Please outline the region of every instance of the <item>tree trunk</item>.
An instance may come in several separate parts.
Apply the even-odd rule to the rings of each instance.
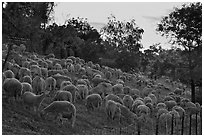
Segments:
[[[191,77],[191,100],[194,104],[195,102],[195,86],[194,81]]]

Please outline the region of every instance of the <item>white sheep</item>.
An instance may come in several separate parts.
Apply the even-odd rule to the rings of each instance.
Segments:
[[[119,107],[121,111],[121,117],[123,117],[129,121],[133,123],[135,123],[136,122],[138,117],[137,116],[135,113],[131,112],[131,110],[125,106],[119,103],[116,104],[119,106]]]
[[[169,112],[166,108],[159,108],[157,112],[157,118],[159,118],[164,112],[165,114]]]
[[[19,77],[18,73],[20,69],[20,66],[19,65],[15,63],[15,64],[12,65],[11,70],[14,74],[15,76],[15,78],[19,79]]]
[[[41,113],[44,117],[45,116],[49,113],[54,113],[56,116],[60,114],[62,118],[72,119],[71,120],[71,126],[74,127],[76,119],[76,108],[71,102],[65,101],[54,101],[41,111]]]
[[[136,114],[137,112],[137,107],[140,105],[144,105],[144,102],[141,100],[136,99],[133,103],[132,108],[132,112]]]
[[[121,84],[117,84],[113,86],[112,89],[113,94],[123,94],[123,85]]]
[[[78,89],[75,85],[71,84],[72,85],[68,85],[61,89],[61,90],[68,91],[72,94],[72,102],[74,103],[75,102],[78,91]]]
[[[183,91],[182,89],[178,88],[177,87],[174,91],[175,94],[178,95],[182,95]]]
[[[100,95],[98,94],[90,94],[92,95],[88,95],[86,98],[86,104],[85,105],[88,111],[92,109],[93,111],[95,108],[99,108],[102,104],[102,99]]]
[[[19,76],[20,82],[21,80],[24,76],[31,76],[31,72],[28,68],[22,67],[21,67],[19,71],[19,75],[18,73]]]
[[[158,110],[163,108],[164,109],[168,108],[167,107],[165,103],[160,102],[160,104],[159,102],[156,106],[157,111]]]
[[[28,106],[33,108],[34,112],[37,112],[38,113],[40,105],[46,96],[47,94],[47,92],[43,92],[42,94],[38,95],[34,94],[36,93],[30,92],[25,92],[22,96],[23,102],[25,106]]]
[[[22,91],[22,85],[19,81],[18,79],[14,78],[6,78],[5,81],[4,81],[2,86],[3,94],[5,94],[8,100],[10,97],[15,97],[16,101],[20,96]]]
[[[165,96],[164,101],[174,101],[174,98],[170,96]]]
[[[82,84],[78,84],[76,87],[78,88],[78,92],[80,99],[85,99],[87,97],[89,90],[88,92],[88,87],[87,86]]]
[[[65,86],[70,85],[73,83],[70,81],[62,81],[61,86],[60,84],[60,89],[63,89]]]
[[[72,94],[68,91],[58,90],[60,91],[57,91],[53,99],[53,101],[67,101],[72,102]]]
[[[53,67],[54,70],[62,70],[62,66],[60,64],[56,63]]]
[[[108,100],[112,100],[118,103],[123,104],[123,100],[119,97],[118,96],[113,94],[111,94],[107,95],[104,99],[106,105],[108,101]]]
[[[37,76],[33,79],[32,83],[33,91],[35,94],[40,94],[41,92],[45,90],[46,84],[45,86],[45,81],[42,77],[38,76]]]
[[[140,96],[145,97],[149,95],[151,92],[152,94],[153,89],[149,87],[147,87],[143,88],[143,90],[139,93],[141,93]]]
[[[47,68],[41,68],[41,73],[43,78],[46,79],[48,76],[48,72]]]
[[[6,78],[14,78],[15,76],[15,75],[11,70],[7,70],[3,72],[3,74],[5,77]]]
[[[149,107],[148,107],[145,105],[139,105],[136,110],[136,114],[139,116],[144,115],[142,114],[146,115],[149,115],[150,114],[150,110]]]
[[[163,102],[165,103],[168,110],[170,110],[175,106],[178,104],[173,100],[169,100],[171,101],[167,101]]]
[[[110,118],[112,119],[110,120],[114,120],[114,118],[118,115],[120,117],[121,112],[120,108],[115,101],[111,100],[108,100],[106,104],[105,110],[106,110],[107,117]]]
[[[60,88],[61,83],[64,81],[72,81],[70,77],[63,75],[62,75],[58,73],[58,74],[53,75],[52,77],[55,78],[56,82],[56,87],[59,88]]]
[[[76,83],[76,85],[83,84],[83,85],[87,85],[88,86],[85,80],[83,79],[78,79]]]
[[[22,82],[21,85],[22,83],[22,90],[21,95],[22,95],[26,92],[32,92],[33,90],[31,84],[30,84],[26,82]]]
[[[152,99],[149,97],[144,97],[143,101],[145,104],[149,103],[153,103]]]
[[[125,106],[131,110],[132,110],[132,106],[134,101],[132,97],[129,95],[125,95],[123,98],[123,102],[124,106]]]
[[[150,97],[152,100],[152,104],[155,105],[157,104],[157,97],[153,94],[149,94],[148,97]]]
[[[56,80],[52,77],[48,77],[47,79],[46,77],[45,84],[45,89],[51,92],[49,93],[52,94],[53,94],[54,89],[55,91],[56,85]]]
[[[36,76],[42,76],[41,72],[41,68],[37,65],[31,65],[30,68],[31,73],[33,78]]]
[[[30,84],[32,84],[32,78],[31,77],[27,75],[28,76],[24,76],[21,81],[22,82],[26,82]]]

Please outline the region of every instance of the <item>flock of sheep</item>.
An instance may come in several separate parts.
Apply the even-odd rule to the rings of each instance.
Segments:
[[[10,54],[10,58],[7,62],[2,76],[2,80],[3,84],[2,89],[4,101],[9,103],[22,102],[24,107],[30,111],[34,111],[40,118],[45,118],[50,116],[48,115],[53,115],[60,120],[65,118],[71,120],[71,126],[74,127],[76,119],[77,111],[75,105],[77,101],[84,101],[87,111],[96,111],[101,108],[103,108],[108,119],[112,120],[116,120],[123,118],[132,122],[138,122],[146,118],[156,116],[164,126],[168,125],[168,121],[173,116],[176,122],[181,120],[182,116],[188,114],[193,115],[201,112],[201,105],[198,103],[193,103],[183,95],[186,93],[181,86],[172,91],[160,83],[157,83],[153,80],[145,78],[143,75],[137,73],[133,74],[123,72],[119,69],[115,69],[105,66],[101,66],[98,64],[93,64],[91,61],[87,62],[80,58],[71,56],[66,59],[56,59],[53,53],[46,56],[38,55],[34,53],[30,53],[26,52],[25,45],[21,44],[20,46],[13,45],[13,49]],[[7,45],[4,45],[2,53],[4,63],[8,49]],[[163,90],[169,90],[169,95],[161,96]],[[49,104],[44,105],[43,101],[47,98],[50,99]],[[165,79],[167,83],[172,83],[169,79]],[[134,87],[127,84],[131,82]]]

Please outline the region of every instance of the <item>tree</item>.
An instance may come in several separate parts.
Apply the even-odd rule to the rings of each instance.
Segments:
[[[136,69],[134,68],[139,67],[140,57],[140,51],[139,51],[142,47],[141,40],[144,30],[138,27],[134,19],[131,20],[126,22],[118,21],[114,15],[111,15],[111,17],[108,17],[108,22],[106,26],[105,26],[101,29],[101,33],[103,40],[107,41],[112,48],[116,53],[116,62],[118,66],[116,67],[122,68],[123,71],[129,71],[132,69]]]
[[[174,11],[172,12],[167,16],[163,17],[160,23],[158,24],[157,31],[161,33],[162,36],[166,36],[171,38],[170,43],[175,44],[175,43],[182,46],[184,48],[186,55],[188,59],[188,67],[192,94],[191,98],[192,102],[195,102],[195,80],[193,71],[199,64],[197,64],[194,57],[193,56],[196,51],[196,49],[201,49],[202,43],[202,4],[200,2],[196,3],[185,4],[180,8],[174,8]],[[200,50],[200,55],[197,56],[202,56]]]

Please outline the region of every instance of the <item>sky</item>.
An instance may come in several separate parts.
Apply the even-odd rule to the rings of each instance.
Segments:
[[[182,2],[61,2],[57,2],[57,6],[54,9],[54,18],[56,23],[60,24],[64,24],[64,23],[67,18],[75,17],[80,17],[87,18],[89,23],[95,28],[99,30],[99,29],[105,25],[108,21],[107,16],[108,18],[111,14],[115,15],[118,20],[123,21],[127,21],[133,18],[134,18],[136,22],[139,27],[144,29],[144,33],[141,41],[145,50],[155,43],[161,43],[162,47],[165,48],[170,48],[171,46],[166,38],[161,36],[160,34],[157,34],[155,30],[159,21],[161,21],[162,17],[168,15],[172,10],[173,12],[173,7],[180,7],[184,3]]]

